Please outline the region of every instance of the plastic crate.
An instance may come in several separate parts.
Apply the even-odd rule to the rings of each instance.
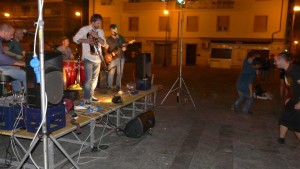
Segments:
[[[151,78],[145,78],[143,79],[136,79],[136,89],[139,90],[147,90],[151,88]]]
[[[48,132],[52,132],[62,128],[66,126],[66,119],[65,106],[64,104],[61,104],[53,106],[47,108],[46,116],[47,130]],[[41,116],[41,109],[37,108],[34,108],[26,107],[26,127],[28,132],[33,132],[35,133],[39,127],[42,119]]]
[[[12,130],[14,128],[14,124],[15,124],[17,118],[21,111],[21,106],[17,105],[14,105],[9,107],[1,106],[0,107],[0,129],[5,130]],[[18,124],[17,124],[16,128],[20,128],[25,126],[24,120],[22,115],[18,120],[19,120]]]

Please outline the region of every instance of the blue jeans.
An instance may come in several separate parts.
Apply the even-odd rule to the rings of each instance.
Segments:
[[[117,70],[116,85],[116,86],[121,87],[121,81],[123,73],[124,66],[125,60],[125,58],[119,59],[121,58],[116,58],[118,59],[113,60],[108,67],[109,70],[108,75],[108,87],[111,88],[113,87],[113,83],[115,71]]]
[[[243,106],[243,110],[241,110],[245,113],[248,113],[250,108],[251,108],[253,101],[254,100],[252,96],[250,99],[249,94],[246,94],[240,91],[238,91],[239,97],[235,102],[234,105],[237,109],[241,104],[243,104],[245,101],[245,105]]]
[[[22,91],[22,87],[20,81],[24,82],[23,83],[24,89],[26,89],[26,72],[18,67],[14,66],[0,66],[0,71],[2,71],[2,74],[5,75],[9,76],[15,80],[11,82],[14,92],[20,92]]]
[[[91,100],[94,95],[94,91],[97,85],[99,73],[100,71],[101,63],[95,63],[90,61],[86,59],[84,61],[84,70],[85,76],[84,91],[84,99],[87,100]]]

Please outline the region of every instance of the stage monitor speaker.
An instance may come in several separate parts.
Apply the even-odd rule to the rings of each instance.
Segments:
[[[62,64],[63,58],[61,53],[59,52],[54,51],[50,51],[48,52],[44,52],[44,61],[45,83],[45,90],[48,102],[48,104],[58,104],[61,102],[63,95],[63,83]],[[30,65],[30,62],[33,57],[33,53],[27,53],[25,57],[26,69],[27,98],[27,102],[29,107],[34,107],[41,108],[40,88],[40,84],[36,82],[36,76],[33,69]]]
[[[153,111],[151,110],[148,111],[141,114],[135,118],[129,121],[125,127],[124,132],[124,133],[127,137],[134,138],[138,138],[145,134],[150,128],[154,127],[155,123],[155,116]]]
[[[151,77],[151,54],[149,53],[141,53],[137,56],[136,60],[136,64],[135,68],[136,66],[135,73],[136,79],[141,79]]]

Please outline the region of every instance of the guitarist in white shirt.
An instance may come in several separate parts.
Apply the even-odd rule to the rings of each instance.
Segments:
[[[109,70],[108,75],[108,88],[113,89],[113,84],[115,71],[117,70],[116,86],[115,89],[118,90],[121,88],[121,80],[123,73],[125,58],[124,51],[126,51],[126,43],[125,39],[122,35],[118,34],[118,30],[117,25],[111,23],[110,27],[111,35],[107,38],[106,42],[107,44],[106,48],[109,56],[111,58],[107,61],[109,62],[108,69]]]

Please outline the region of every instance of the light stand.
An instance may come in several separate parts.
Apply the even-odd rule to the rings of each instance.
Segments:
[[[180,46],[180,72],[179,76],[162,101],[161,104],[162,105],[165,100],[171,92],[178,90],[177,93],[177,102],[181,103],[181,96],[183,91],[187,93],[189,96],[195,109],[196,109],[196,107],[192,97],[191,96],[189,91],[186,85],[182,76],[182,63],[183,39],[183,34],[184,16],[184,1],[180,1],[182,10],[181,21],[181,29]],[[174,88],[177,83],[178,81],[179,83],[179,87],[178,87],[174,89]],[[183,88],[182,84],[184,85],[185,89]]]
[[[49,145],[48,142],[49,137],[54,143],[62,152],[68,159],[73,165],[75,168],[80,169],[77,165],[73,160],[62,147],[58,142],[52,135],[47,133],[46,111],[46,106],[47,102],[44,101],[46,100],[45,93],[45,80],[44,59],[44,32],[43,11],[43,0],[38,0],[38,12],[39,16],[37,25],[38,29],[39,41],[39,45],[40,67],[40,83],[41,105],[41,113],[42,119],[41,123],[42,127],[42,136],[38,136],[38,138],[34,137],[32,142],[28,150],[22,159],[17,169],[20,169],[23,165],[33,150],[39,142],[40,139],[43,138],[43,145],[44,165],[44,169],[48,169],[49,167],[49,160],[48,153],[49,155],[48,148]],[[40,128],[36,131],[36,135],[39,133],[41,128]]]

